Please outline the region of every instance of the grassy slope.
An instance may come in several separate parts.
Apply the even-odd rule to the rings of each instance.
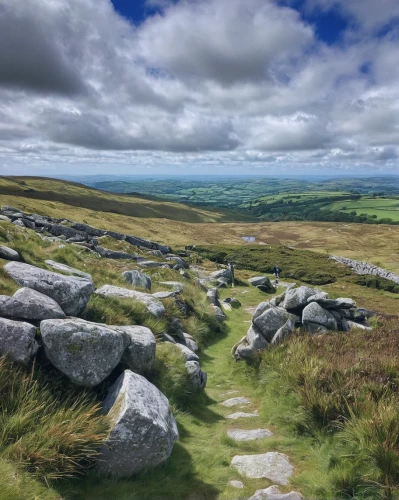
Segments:
[[[399,226],[309,222],[249,223],[240,222],[220,224],[224,216],[218,213],[167,202],[160,203],[97,191],[74,184],[56,180],[45,180],[38,178],[14,178],[10,181],[0,177],[0,203],[16,206],[24,210],[82,221],[99,227],[128,233],[177,246],[191,244],[214,244],[245,245],[242,236],[255,236],[258,243],[268,245],[286,245],[318,252],[340,255],[370,262],[399,273]],[[121,206],[129,209],[130,216],[121,214]],[[170,219],[174,217],[189,218],[191,222]],[[35,189],[36,193],[27,193],[25,189]],[[110,203],[115,213],[103,211],[109,209]],[[15,183],[15,179],[26,183],[26,185]],[[147,214],[148,218],[143,218],[143,214]],[[91,208],[84,208],[86,203]],[[28,198],[34,194],[36,198]]]

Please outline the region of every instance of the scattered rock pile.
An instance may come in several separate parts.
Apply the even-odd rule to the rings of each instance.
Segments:
[[[281,295],[274,297],[269,301],[260,303],[253,316],[251,325],[246,335],[232,348],[232,355],[236,360],[253,358],[258,352],[267,348],[269,344],[278,344],[293,333],[296,328],[302,328],[311,335],[331,331],[342,331],[346,332],[353,328],[371,329],[366,321],[373,313],[365,309],[357,308],[355,302],[349,298],[328,299],[328,294],[319,290],[303,286],[296,288],[292,283]]]

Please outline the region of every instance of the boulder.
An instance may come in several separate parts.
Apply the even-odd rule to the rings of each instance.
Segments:
[[[215,305],[211,304],[211,306],[215,314],[216,319],[219,321],[224,321],[226,318],[225,314],[223,312],[220,307],[219,307]]]
[[[5,215],[0,215],[0,221],[3,222],[11,222],[11,219]]]
[[[58,271],[64,272],[66,274],[72,276],[77,276],[85,279],[89,281],[93,282],[92,276],[88,273],[78,270],[70,266],[50,260],[46,260],[45,262],[47,266],[49,266]]]
[[[248,330],[248,331],[246,336],[238,343],[233,347],[232,352],[233,357],[237,360],[244,359],[251,359],[257,356],[259,352],[267,348],[269,344],[265,339],[256,329],[252,324]]]
[[[138,264],[143,267],[150,268],[154,268],[161,267],[165,265],[165,262],[161,262],[149,261],[143,260],[145,261],[138,261]]]
[[[23,228],[25,228],[25,224],[23,223],[21,219],[17,219],[12,222],[12,224],[14,224],[16,226]]]
[[[281,343],[287,338],[292,335],[295,329],[295,319],[293,318],[289,318],[285,324],[276,332],[272,339],[271,344],[277,344]]]
[[[20,256],[18,252],[6,246],[0,246],[0,258],[3,259],[7,260],[16,261],[20,260]]]
[[[21,220],[25,227],[29,229],[35,229],[36,226],[34,222],[30,220],[28,219],[30,218],[23,217]]]
[[[199,347],[198,345],[192,337],[185,333],[183,333],[183,335],[185,339],[185,344],[187,348],[194,352],[198,352],[199,351]]]
[[[8,275],[21,286],[31,288],[52,298],[61,306],[66,315],[77,316],[82,313],[86,306],[89,299],[95,288],[92,282],[86,279],[78,277],[66,276],[30,265],[22,263],[10,262],[4,268]]]
[[[291,289],[286,292],[285,298],[283,304],[282,304],[285,309],[290,310],[299,308],[304,307],[307,305],[309,297],[310,297],[319,293],[319,290],[318,290],[304,286],[299,286],[301,287]]]
[[[10,359],[16,362],[27,364],[33,359],[39,347],[35,340],[36,328],[32,325],[28,323],[13,321],[8,319],[0,318],[0,356],[7,355],[11,358]]]
[[[21,288],[12,297],[6,296],[0,296],[0,316],[17,319],[21,319],[34,321],[38,321],[48,319],[60,319],[65,318],[65,314],[58,303],[50,297],[30,288]]]
[[[199,358],[192,350],[185,346],[181,344],[177,343],[175,343],[177,349],[178,348],[180,350],[186,362],[189,361],[195,361],[199,362]]]
[[[73,383],[89,387],[96,386],[106,378],[118,364],[128,344],[128,337],[121,332],[106,325],[88,322],[77,318],[54,320],[43,320],[40,325],[41,334],[46,354],[51,363],[69,378]]]
[[[121,332],[127,337],[127,346],[122,356],[121,362],[129,369],[134,372],[140,374],[147,374],[153,369],[155,361],[156,347],[156,341],[155,337],[150,329],[143,326],[122,326],[118,327],[111,327]]]
[[[311,332],[314,332],[314,325],[319,325],[317,326],[323,327],[328,330],[337,330],[338,328],[337,321],[333,315],[328,311],[315,302],[311,302],[311,303],[307,305],[303,311],[302,321],[304,328]]]
[[[99,295],[116,297],[121,298],[130,298],[139,302],[145,304],[146,308],[150,313],[156,317],[161,317],[165,315],[165,309],[163,305],[160,301],[156,299],[150,294],[145,293],[133,290],[123,288],[111,285],[105,285],[94,292]]]
[[[162,300],[163,299],[175,298],[179,293],[178,291],[160,291],[162,292],[157,292],[152,294],[152,297]]]
[[[152,282],[151,277],[141,272],[136,270],[131,270],[133,271],[127,271],[122,274],[122,275],[126,282],[136,287],[139,287],[144,288],[148,290],[151,290]]]
[[[272,301],[268,301],[266,302],[261,302],[256,308],[252,318],[253,321],[263,314],[266,311],[276,306],[274,305],[273,305]]]
[[[222,277],[225,278],[230,281],[232,277],[231,275],[231,271],[228,269],[221,269],[210,273],[209,278],[212,280],[217,280],[217,279]]]
[[[218,292],[217,288],[212,288],[210,289],[209,289],[206,295],[210,303],[215,306],[219,306],[218,296]]]
[[[372,328],[368,325],[367,325],[352,321],[347,321],[347,322],[349,329],[349,330],[356,329],[356,328],[359,329],[368,331],[372,331]]]
[[[173,261],[177,263],[180,267],[180,268],[184,269],[188,269],[189,267],[189,266],[182,258],[175,256],[171,257],[167,257],[166,260],[169,261]]]
[[[118,251],[111,250],[100,246],[95,246],[94,250],[102,257],[111,259],[120,260],[137,260],[137,256],[126,252]]]
[[[356,302],[352,299],[348,298],[328,299],[328,296],[324,298],[317,298],[319,294],[309,298],[307,302],[316,302],[325,309],[350,309],[356,307]],[[315,298],[316,296],[317,300],[311,300]]]
[[[168,342],[174,344],[176,344],[176,342],[174,338],[170,335],[166,333],[163,333],[161,339],[164,342]]]
[[[261,285],[266,285],[272,287],[274,290],[274,288],[271,283],[269,278],[265,276],[256,276],[258,277],[253,277],[248,279],[248,281],[252,286],[257,287]]]
[[[278,330],[284,326],[290,318],[295,319],[292,315],[282,308],[277,307],[273,307],[268,309],[255,319],[254,318],[253,323],[258,331],[259,331],[266,340],[266,341],[270,343]]]
[[[147,468],[154,467],[161,464],[167,460],[171,453],[175,442],[178,438],[177,426],[167,399],[156,387],[143,377],[126,369],[110,389],[108,396],[103,403],[103,412],[109,416],[111,424],[111,429],[108,436],[103,445],[98,465],[99,472],[116,477],[129,477]]]
[[[5,211],[13,213],[20,213],[20,209],[11,206],[3,205],[1,207],[1,211]]]
[[[200,365],[198,361],[186,361],[185,365],[190,378],[190,380],[194,390],[200,390],[206,387],[207,380],[207,373],[201,370]]]

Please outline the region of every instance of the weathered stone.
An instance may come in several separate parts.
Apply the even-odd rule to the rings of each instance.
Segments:
[[[213,308],[215,315],[215,316],[217,320],[222,322],[223,321],[227,318],[221,309],[221,308],[215,305],[211,304],[212,309]]]
[[[368,331],[372,331],[372,327],[371,327],[368,325],[366,325],[359,323],[351,321],[347,321],[347,323],[349,327],[350,330],[355,329],[359,329]]]
[[[179,292],[177,291],[161,291],[152,294],[152,297],[162,300],[163,299],[175,298],[176,296]]]
[[[337,322],[333,315],[328,311],[315,302],[311,302],[311,303],[307,305],[303,311],[302,319],[303,325],[306,330],[308,323],[319,325],[329,330],[337,330],[338,327]]]
[[[259,415],[257,411],[256,411],[252,413],[242,412],[237,412],[229,415],[228,414],[226,418],[235,420],[241,418],[250,418],[259,417]]]
[[[251,430],[239,429],[229,429],[227,432],[227,436],[237,441],[242,441],[247,442],[245,441],[259,440],[264,438],[273,436],[273,434],[270,430],[266,429],[255,429]]]
[[[266,311],[275,307],[270,300],[266,302],[261,302],[257,307],[253,315],[252,319],[253,321],[263,314]]]
[[[138,264],[143,267],[149,268],[153,268],[162,267],[166,263],[162,262],[149,261],[143,260],[145,261],[138,261]]]
[[[307,299],[307,303],[313,302],[317,302],[320,300],[328,299],[328,293],[324,292],[320,292],[316,294],[311,296]]]
[[[251,403],[251,402],[248,398],[242,397],[234,397],[236,398],[231,398],[219,404],[226,407],[231,407],[239,405],[246,405]]]
[[[21,288],[12,297],[6,296],[0,296],[0,316],[16,319],[21,319],[35,321],[47,319],[60,319],[65,318],[65,314],[57,302],[51,298],[35,290],[28,288]]]
[[[2,259],[16,261],[20,260],[20,256],[18,252],[6,246],[0,246],[0,258]]]
[[[165,309],[162,303],[158,300],[154,299],[154,297],[150,294],[145,293],[133,290],[123,288],[111,285],[105,285],[94,292],[99,295],[116,297],[123,298],[130,298],[146,305],[147,310],[156,317],[162,317],[165,313]]]
[[[273,485],[268,488],[264,489],[257,490],[254,495],[247,500],[302,500],[303,496],[300,493],[292,491],[288,493],[281,493],[277,486]]]
[[[193,351],[183,344],[175,343],[177,349],[178,348],[180,350],[186,362],[187,361],[195,361],[199,362],[199,358]]]
[[[283,454],[275,452],[269,452],[264,454],[254,455],[235,456],[232,460],[232,466],[238,470],[240,474],[244,475],[250,478],[257,478],[255,479],[265,478],[282,485],[288,484],[288,481],[293,472],[293,468],[289,461],[287,456]]]
[[[167,333],[163,333],[162,336],[162,341],[164,342],[168,342],[174,344],[176,344],[176,342],[174,338],[168,334]]]
[[[11,222],[11,219],[5,215],[0,215],[0,221],[3,222]]]
[[[253,277],[247,280],[253,286],[258,288],[262,291],[269,292],[274,292],[275,290],[269,278],[265,276],[256,276],[258,277]]]
[[[178,438],[177,426],[167,399],[156,387],[143,377],[126,369],[111,388],[103,404],[103,412],[109,416],[111,423],[111,430],[102,448],[98,466],[100,473],[111,475],[115,477],[129,477],[140,472],[144,469],[154,467],[161,464],[167,460],[171,453],[175,442]]]
[[[308,301],[309,303],[313,302],[317,302],[321,306],[326,309],[350,309],[356,307],[356,304],[354,300],[349,298],[340,298],[336,299],[320,298],[318,297],[322,294],[318,294],[309,298]]]
[[[0,355],[8,355],[12,361],[27,364],[35,356],[39,346],[35,340],[36,328],[32,325],[28,323],[13,321],[8,319],[0,318]]]
[[[192,351],[193,352],[197,352],[199,351],[199,347],[197,343],[194,340],[194,339],[187,337],[187,334],[183,333],[183,334],[185,338],[186,347]]]
[[[143,326],[122,326],[118,327],[111,327],[122,332],[127,338],[127,346],[123,354],[121,361],[127,368],[138,374],[147,374],[153,369],[155,361],[156,347],[156,340],[151,330]]]
[[[235,480],[230,480],[228,483],[229,486],[239,489],[242,489],[246,486],[241,481]]]
[[[228,269],[221,269],[210,273],[209,278],[212,280],[216,280],[219,278],[223,277],[229,280],[231,280],[232,276],[231,275],[231,271]]]
[[[202,389],[206,386],[207,380],[207,373],[201,370],[199,362],[195,361],[187,361],[185,364],[188,373],[194,390],[198,390]]]
[[[218,293],[218,292],[217,288],[212,288],[210,289],[209,289],[206,295],[210,303],[216,306],[219,306]]]
[[[281,343],[293,333],[295,328],[295,319],[291,318],[289,318],[285,324],[278,330],[277,331],[273,337],[271,343],[273,344],[277,344]]]
[[[233,347],[232,352],[233,357],[237,360],[244,359],[251,359],[257,356],[259,352],[267,348],[269,344],[265,339],[256,329],[252,324],[248,330],[248,331],[246,336],[238,343]]]
[[[95,246],[95,250],[101,257],[118,260],[137,260],[137,256],[126,252],[110,250],[111,249],[104,248],[100,246]]]
[[[3,205],[1,207],[1,211],[7,211],[13,213],[20,213],[20,209],[11,206]]]
[[[23,228],[25,228],[25,226],[21,219],[17,219],[12,222],[12,224],[14,224],[16,226]]]
[[[286,292],[285,298],[283,303],[283,307],[288,310],[300,308],[306,306],[308,302],[308,298],[319,293],[319,290],[311,288],[304,286],[299,286],[301,287],[291,289]]]
[[[8,275],[21,286],[31,288],[52,298],[61,306],[66,315],[77,316],[82,313],[94,289],[94,285],[91,281],[78,277],[66,276],[29,265],[24,263],[10,262],[4,268]]]
[[[274,336],[278,330],[286,324],[289,319],[294,318],[285,309],[277,307],[273,307],[268,309],[255,319],[253,322],[256,328],[268,342],[271,342]]]
[[[188,269],[189,267],[189,266],[182,258],[175,256],[171,257],[167,257],[166,260],[169,261],[173,261],[175,262],[184,269]]]
[[[89,281],[93,282],[92,276],[88,273],[78,270],[70,266],[50,260],[46,260],[45,263],[49,266],[58,271],[61,271],[67,274],[72,276],[76,276],[84,278]]]
[[[88,322],[77,318],[70,318],[62,320],[46,320],[41,322],[40,327],[46,354],[50,361],[73,382],[79,385],[91,387],[99,384],[107,377],[118,364],[128,344],[128,337],[121,332],[106,325]]]
[[[141,272],[136,270],[131,270],[133,271],[128,271],[124,272],[122,276],[125,280],[127,282],[134,286],[144,288],[148,290],[151,290],[152,282],[151,277]]]

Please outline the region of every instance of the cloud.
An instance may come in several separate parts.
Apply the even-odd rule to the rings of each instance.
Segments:
[[[224,168],[247,170],[306,168],[337,169],[340,165],[397,168],[399,139],[399,38],[394,28],[387,29],[390,9],[374,0],[346,2],[339,0],[308,0],[308,8],[339,9],[350,21],[348,30],[337,45],[325,46],[296,10],[282,6],[275,0],[191,0],[146,2],[153,14],[138,26],[119,16],[109,0],[28,0],[21,2],[0,1],[0,167],[10,171],[46,168],[83,169],[101,165],[109,170],[150,168],[209,169],[212,173]],[[387,0],[393,16],[399,7]],[[363,1],[369,6],[362,12]]]

